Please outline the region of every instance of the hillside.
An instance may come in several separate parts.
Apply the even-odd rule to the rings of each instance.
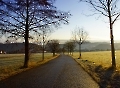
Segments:
[[[90,43],[91,42],[83,44],[82,45],[81,47],[82,51],[99,51],[110,50],[111,48],[109,43],[103,42],[94,42]],[[0,43],[0,51],[5,51],[7,53],[24,53],[24,43],[14,43],[4,44]],[[42,49],[40,45],[30,43],[29,48],[30,46],[30,51],[35,53],[43,51],[42,50]],[[115,43],[115,48],[116,50],[120,50],[120,43]],[[77,44],[76,43],[75,51],[78,51],[79,49],[79,45]],[[62,48],[64,45],[65,44],[60,44],[60,48]]]
[[[5,51],[7,53],[24,53],[24,43],[14,43],[4,44],[0,43],[0,51]],[[40,46],[36,44],[32,44],[30,43],[29,47],[31,52],[40,52],[41,51],[41,47]]]
[[[110,50],[111,48],[110,43],[102,42],[92,42],[94,43],[90,43],[82,44],[81,49],[85,51],[99,51]],[[114,45],[116,50],[119,50],[120,48],[120,43],[115,43]],[[75,48],[76,51],[80,50],[79,49],[79,45],[77,44]]]

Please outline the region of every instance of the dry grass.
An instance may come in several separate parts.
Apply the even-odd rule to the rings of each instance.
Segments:
[[[21,66],[22,68],[24,61],[24,54],[0,54],[0,80],[4,79],[10,76],[21,72],[34,67],[45,63],[49,61],[50,60],[54,59],[56,57],[53,57],[51,53],[47,53],[45,54],[45,58],[43,62],[42,59],[42,54],[38,53],[36,54],[31,54],[30,57],[29,63],[29,67],[25,69],[20,69]],[[57,54],[56,58],[58,56]]]
[[[88,72],[93,78],[94,79],[100,84],[101,88],[119,88],[120,86],[120,51],[116,51],[116,59],[117,69],[116,71],[111,68],[111,52],[109,51],[103,51],[99,52],[83,52],[82,55],[82,59],[76,59],[79,57],[79,53],[74,53],[73,58]]]
[[[111,65],[111,52],[109,51],[102,51],[100,52],[83,52],[82,55],[82,60],[88,60],[93,62],[98,65],[101,65],[105,67],[110,67]],[[120,51],[116,51],[116,60],[117,70],[120,70]],[[80,53],[74,53],[73,57],[76,58],[78,58],[79,54]]]

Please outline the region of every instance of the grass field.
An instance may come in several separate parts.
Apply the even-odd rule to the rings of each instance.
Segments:
[[[0,80],[4,79],[5,78],[10,76],[11,75],[16,74],[22,71],[27,70],[25,69],[20,69],[21,66],[22,68],[24,61],[24,54],[0,54]],[[52,56],[52,53],[45,53],[44,59],[45,58],[43,62],[42,59],[42,54],[40,53],[35,53],[37,54],[32,54],[30,55],[29,64],[29,68],[27,68],[27,69],[37,66],[46,62],[54,58],[56,58]]]
[[[72,56],[83,68],[83,69],[89,73],[93,79],[95,79],[97,83],[102,87],[99,88],[120,88],[120,51],[116,51],[116,62],[117,70],[114,70],[110,67],[112,66],[111,61],[111,52],[109,51],[101,51],[97,52],[82,52],[82,57],[83,58],[79,59],[78,60],[79,54],[78,52],[73,54],[73,56]]]
[[[84,60],[88,60],[93,62],[98,65],[102,65],[104,67],[110,67],[111,65],[111,52],[109,51],[99,51],[97,52],[82,52],[82,59]],[[116,51],[116,65],[118,70],[120,70],[120,51]],[[79,57],[79,53],[77,52],[78,53],[74,53],[73,56],[74,58],[78,58]]]

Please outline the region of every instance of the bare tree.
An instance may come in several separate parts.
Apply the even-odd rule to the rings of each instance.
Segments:
[[[74,40],[79,46],[79,58],[78,59],[82,58],[81,57],[81,46],[86,40],[88,36],[88,33],[82,28],[77,27],[73,32],[72,30],[72,37]]]
[[[73,53],[75,46],[75,42],[72,40],[68,41],[67,41],[64,46],[65,50],[66,48],[68,52],[68,54],[73,55]]]
[[[32,34],[34,33],[38,34],[40,36],[43,29],[46,30],[50,30],[54,28],[59,27],[61,23],[67,24],[68,22],[68,17],[71,15],[67,12],[58,11],[53,5],[53,4],[55,0],[0,0],[0,30],[1,34],[5,36],[10,39],[14,39],[16,41],[20,39],[24,40],[25,44],[25,55],[24,66],[22,67],[28,67],[29,55],[29,40],[34,38],[35,36]]]
[[[70,52],[70,49],[69,42],[66,42],[64,46],[64,47],[67,51],[69,55]]]
[[[42,52],[42,60],[44,60],[44,54],[46,46],[47,42],[48,44],[48,39],[50,35],[52,32],[51,30],[41,29],[41,34],[39,35],[38,33],[34,33],[35,36],[34,39],[29,40],[33,42],[31,43],[34,43],[40,46],[39,48],[41,48]]]
[[[43,30],[42,37],[40,40],[42,41],[40,43],[42,47],[42,60],[44,60],[44,54],[46,46],[46,45],[48,42],[48,38],[50,34],[49,32],[48,34],[48,31]]]
[[[47,44],[50,50],[53,54],[54,57],[56,52],[57,54],[57,50],[58,52],[60,47],[59,45],[59,41],[57,40],[50,40],[50,42],[49,40]]]
[[[117,5],[119,1],[120,0],[96,0],[98,1],[94,0],[79,0],[82,1],[86,2],[92,6],[95,10],[96,11],[103,15],[104,16],[108,17],[109,21],[110,34],[111,44],[111,49],[112,63],[112,67],[115,68],[116,68],[115,53],[114,42],[113,29],[113,25],[118,19],[120,15],[120,9],[118,9]]]

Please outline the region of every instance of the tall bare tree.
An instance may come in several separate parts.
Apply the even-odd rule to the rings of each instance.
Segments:
[[[68,17],[71,15],[66,12],[58,11],[54,5],[53,7],[53,2],[54,4],[55,0],[0,0],[0,30],[1,34],[6,35],[9,39],[11,38],[17,41],[17,40],[22,38],[24,40],[25,44],[25,55],[24,66],[22,67],[28,67],[29,55],[29,39],[33,39],[35,36],[32,34],[34,33],[38,34],[40,36],[43,29],[46,30],[50,30],[56,27],[60,26],[61,23],[65,23],[64,24],[68,23]]]
[[[82,1],[86,2],[92,6],[95,10],[96,11],[103,15],[104,16],[108,17],[109,23],[110,33],[111,45],[111,49],[112,63],[112,67],[115,68],[116,68],[115,53],[114,42],[113,29],[113,25],[118,19],[120,15],[120,9],[117,7],[118,5],[119,0],[79,0]]]
[[[81,46],[86,40],[88,36],[88,33],[82,28],[77,27],[73,32],[72,30],[72,37],[74,40],[79,46],[79,60],[81,57]]]

